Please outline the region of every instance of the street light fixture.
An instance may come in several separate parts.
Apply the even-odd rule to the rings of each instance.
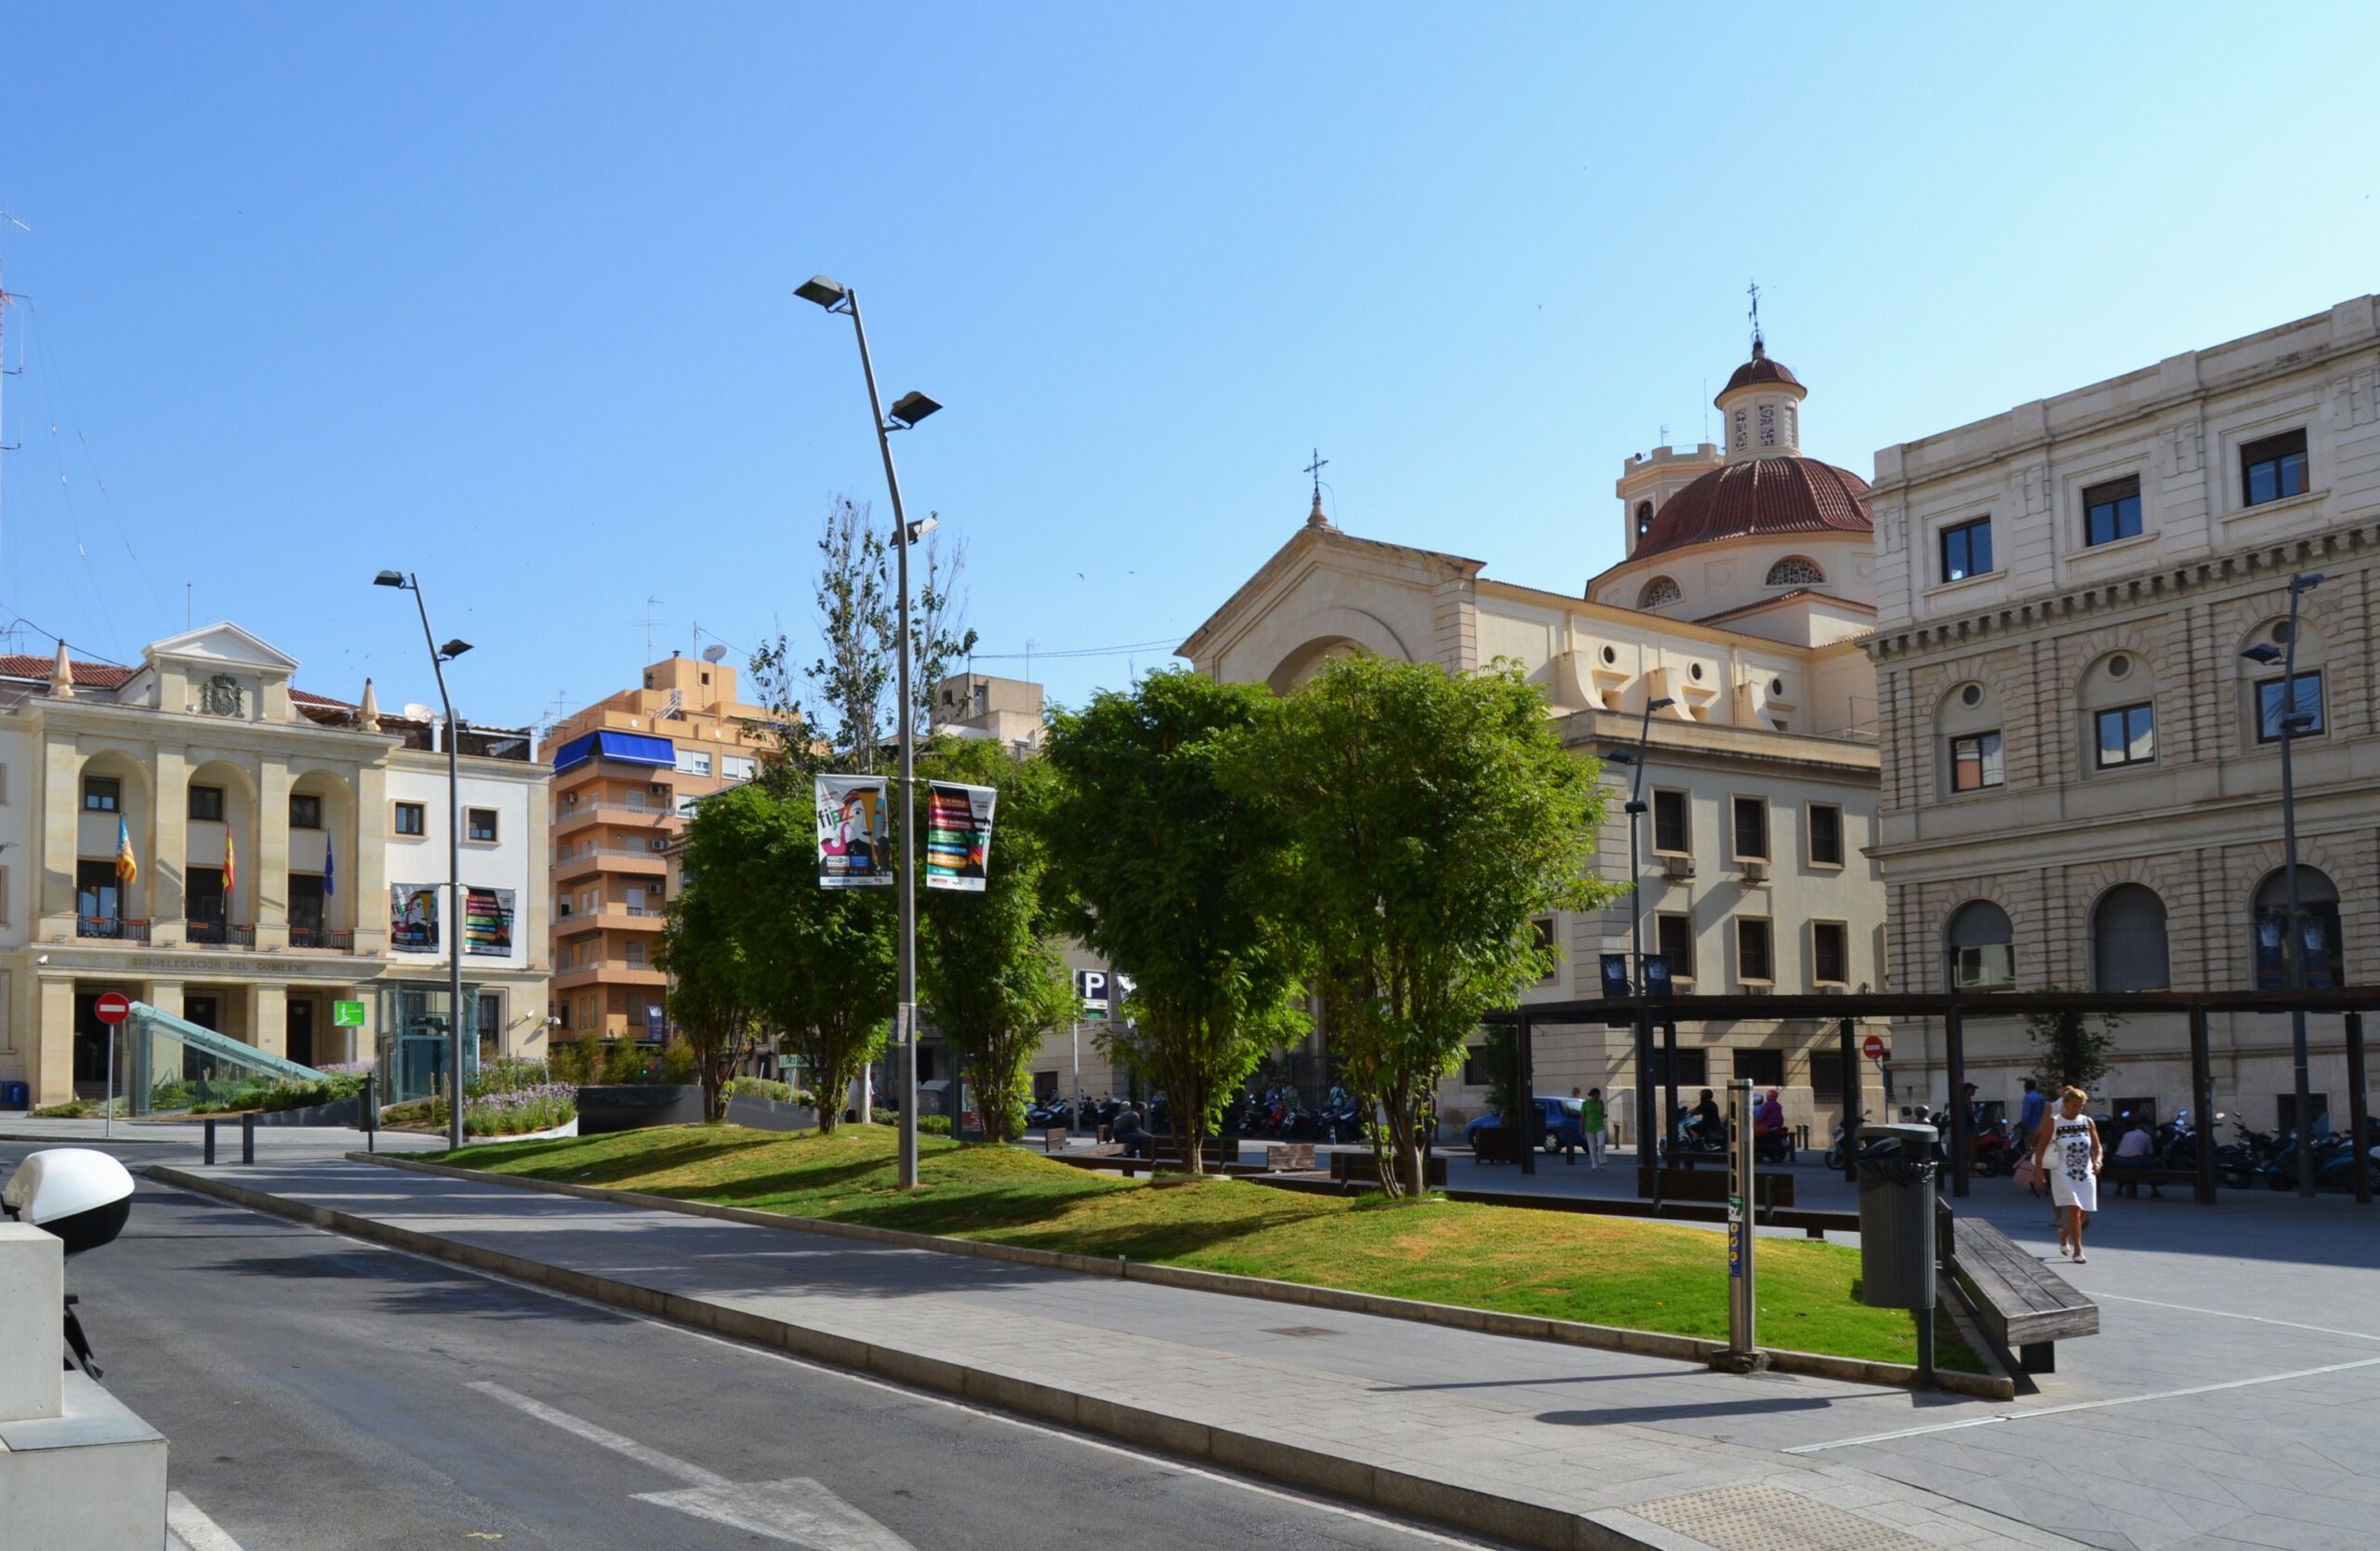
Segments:
[[[416,575],[384,569],[375,577],[373,585],[414,591],[443,709],[448,770],[449,906],[444,930],[449,941],[448,1080],[450,1104],[448,1136],[450,1149],[463,1147],[462,929],[464,904],[459,867],[461,821],[456,723],[443,670],[444,665],[472,649],[471,644],[456,638],[438,646],[429,620],[424,598]]]
[[[938,524],[932,515],[914,526],[906,521],[890,437],[892,431],[910,429],[944,406],[922,392],[906,392],[887,414],[880,399],[855,293],[841,284],[820,274],[796,287],[793,294],[831,312],[847,314],[853,322],[893,510],[899,602],[897,632],[899,801],[896,809],[900,838],[896,901],[898,985],[894,1035],[895,1081],[899,1113],[898,1185],[907,1190],[919,1185],[916,1034],[915,854],[913,829],[914,740],[911,672],[909,550]]]
[[[2281,669],[2276,736],[2280,743],[2284,849],[2283,977],[2285,989],[2294,995],[2304,988],[2292,746],[2301,727],[2310,728],[2315,716],[2299,710],[2294,659],[2302,595],[2325,580],[2321,573],[2301,573],[2290,578],[2288,628],[2281,648],[2264,642],[2241,650],[2241,656],[2267,667],[2280,661]],[[2291,1008],[2298,1193],[2308,1200],[2315,1195],[2308,1041],[2305,1008],[2294,1001]]]
[[[1624,749],[1611,750],[1606,757],[1608,762],[1633,767],[1630,799],[1625,805],[1631,851],[1630,882],[1634,988],[1642,994],[1645,955],[1640,882],[1638,819],[1648,808],[1642,796],[1650,719],[1654,712],[1673,707],[1676,701],[1666,696],[1648,699],[1642,713],[1639,740],[1633,750]]]

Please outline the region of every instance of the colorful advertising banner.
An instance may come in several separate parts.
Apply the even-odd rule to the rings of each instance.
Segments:
[[[983,893],[986,885],[986,871],[997,789],[935,781],[929,783],[926,842],[925,887],[932,889]]]
[[[509,956],[512,950],[515,892],[508,889],[479,889],[466,887],[462,942],[467,955]]]
[[[821,888],[891,886],[894,881],[885,777],[866,776],[821,775],[814,778],[816,827]]]
[[[434,953],[440,950],[439,906],[440,885],[398,884],[390,885],[390,947],[393,952]]]

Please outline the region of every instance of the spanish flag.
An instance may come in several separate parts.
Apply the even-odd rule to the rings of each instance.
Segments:
[[[115,872],[121,882],[127,885],[136,881],[139,875],[139,868],[134,855],[126,819],[119,816],[119,844],[115,858]]]
[[[223,865],[223,892],[227,908],[232,896],[235,886],[236,861],[231,830],[228,822],[225,827],[225,848]]]

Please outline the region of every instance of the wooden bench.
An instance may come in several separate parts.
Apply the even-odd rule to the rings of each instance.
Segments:
[[[1205,1173],[1221,1173],[1227,1166],[1237,1162],[1238,1147],[1236,1143],[1209,1137],[1200,1144],[1200,1160]],[[1183,1142],[1173,1137],[1157,1137],[1147,1146],[1153,1161],[1162,1167],[1182,1172],[1185,1165],[1185,1150]]]
[[[1316,1168],[1316,1149],[1312,1143],[1269,1144],[1266,1148],[1266,1170],[1273,1173],[1311,1172]]]
[[[1980,1323],[2015,1365],[2030,1374],[2055,1372],[2055,1341],[2099,1333],[2099,1308],[2038,1258],[1987,1222],[1973,1217],[1950,1215],[1945,1257],[1950,1276]]]
[[[1728,1175],[1723,1171],[1665,1168],[1660,1171],[1659,1191],[1662,1200],[1724,1203],[1727,1199]],[[1795,1179],[1792,1174],[1779,1172],[1754,1172],[1753,1205],[1756,1212],[1794,1206]]]
[[[1064,1128],[1051,1128],[1044,1131],[1045,1153],[1056,1153],[1070,1145],[1069,1132]]]
[[[2195,1169],[2176,1169],[2158,1167],[2126,1167],[2109,1155],[2100,1174],[2100,1185],[2111,1188],[2111,1193],[2137,1199],[2137,1186],[2141,1182],[2151,1185],[2152,1197],[2162,1199],[2162,1184],[2171,1183],[2194,1188],[2199,1179]]]

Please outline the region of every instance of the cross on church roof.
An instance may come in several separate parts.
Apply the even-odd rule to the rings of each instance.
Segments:
[[[1753,351],[1756,355],[1762,351],[1763,341],[1758,314],[1759,290],[1756,281],[1748,284],[1748,295],[1751,300],[1749,313],[1752,328],[1752,340]]]
[[[1302,470],[1314,478],[1314,497],[1318,504],[1320,497],[1319,481],[1319,471],[1330,461],[1321,457],[1317,448],[1313,450],[1313,461]]]

